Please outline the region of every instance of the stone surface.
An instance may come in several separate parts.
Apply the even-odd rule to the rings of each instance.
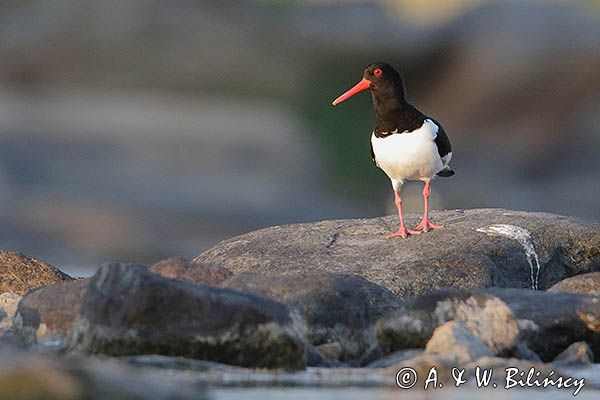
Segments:
[[[432,212],[432,220],[447,227],[406,239],[385,240],[385,235],[397,228],[397,216],[368,219],[342,220],[272,227],[256,231],[224,241],[198,256],[194,261],[207,266],[222,266],[235,273],[252,272],[279,274],[322,271],[336,273],[356,274],[385,287],[401,297],[414,296],[446,287],[471,290],[489,287],[538,288],[545,289],[573,274],[600,270],[600,223],[544,213],[519,212],[500,209],[474,209]],[[415,224],[420,216],[412,215],[407,217],[409,225]],[[528,241],[532,244],[533,254],[523,243]],[[536,259],[540,266],[538,275]]]
[[[25,343],[32,344],[59,340],[60,341],[67,337],[71,330],[72,322],[79,313],[90,279],[86,278],[42,287],[32,291],[25,295],[19,304],[14,323],[15,333],[21,337]]]
[[[553,364],[560,365],[584,365],[591,364],[594,360],[594,356],[588,344],[584,342],[577,342],[572,344],[563,351],[553,360]]]
[[[72,279],[71,277],[52,266],[34,258],[28,257],[20,253],[14,252],[0,251],[0,293],[7,292],[12,292],[21,295],[33,288],[53,284]]]
[[[13,324],[13,318],[16,312],[18,304],[21,298],[21,296],[11,292],[0,293],[0,336],[1,336],[12,328]]]
[[[574,276],[563,280],[562,280],[548,289],[549,292],[557,292],[574,293],[587,294],[596,296],[600,296],[600,272],[593,272]]]
[[[268,299],[231,290],[191,284],[186,282],[167,279],[152,273],[142,266],[115,264],[102,267],[93,277],[79,314],[73,323],[69,343],[71,352],[98,353],[113,355],[158,354],[190,357],[244,366],[274,368],[303,368],[306,362],[305,345],[299,329],[284,305]]]
[[[425,355],[439,356],[451,359],[460,364],[471,362],[483,357],[493,356],[492,351],[468,329],[461,323],[454,321],[450,321],[440,326],[434,330],[432,337],[427,344],[425,348]]]
[[[225,268],[218,266],[208,266],[200,265],[196,263],[188,261],[180,257],[171,257],[154,264],[149,268],[151,272],[155,273],[167,278],[180,280],[198,284],[204,284],[214,286],[218,286],[224,281],[232,276],[232,272]]]
[[[510,355],[519,343],[520,332],[517,320],[507,305],[496,297],[483,294],[470,294],[464,291],[442,290],[418,297],[407,302],[406,306],[383,317],[376,323],[376,335],[385,354],[399,349],[424,347],[437,327],[448,321],[454,320],[462,323],[480,340],[497,355]]]
[[[401,306],[402,301],[388,290],[358,276],[315,272],[302,274],[272,275],[252,273],[244,273],[236,275],[225,283],[226,287],[243,292],[250,293],[271,298],[285,304],[292,310],[299,314],[307,329],[307,336],[311,344],[317,346],[325,358],[361,365],[372,360],[380,355],[373,327],[376,320],[384,314]]]

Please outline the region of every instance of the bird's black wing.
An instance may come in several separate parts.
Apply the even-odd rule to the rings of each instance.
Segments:
[[[445,164],[443,169],[437,173],[437,176],[444,177],[449,177],[455,174],[454,170],[448,165],[448,160],[446,160],[446,156],[451,153],[452,150],[450,141],[443,128],[441,124],[434,120],[432,121],[438,126],[438,130],[437,135],[435,139],[436,146],[439,154]]]
[[[449,154],[452,150],[450,141],[443,128],[441,124],[438,121],[434,120],[433,121],[438,127],[437,138],[436,136],[435,141],[440,157],[442,158]]]

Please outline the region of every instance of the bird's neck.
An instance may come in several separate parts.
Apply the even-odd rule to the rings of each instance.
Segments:
[[[378,118],[384,118],[389,115],[392,114],[398,110],[404,109],[408,104],[406,100],[403,86],[401,84],[392,86],[378,88],[372,91],[373,103],[375,112]]]
[[[394,132],[400,133],[413,131],[421,127],[427,117],[419,111],[402,97],[392,101],[388,99],[384,102],[374,103],[376,118],[375,134],[379,137],[383,137]]]

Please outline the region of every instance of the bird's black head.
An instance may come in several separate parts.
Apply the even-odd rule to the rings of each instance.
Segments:
[[[362,91],[368,89],[372,91],[374,106],[377,113],[382,112],[399,107],[405,100],[405,93],[402,79],[400,75],[391,65],[381,62],[371,64],[364,69],[362,80],[352,88],[340,96],[332,103],[334,106]]]

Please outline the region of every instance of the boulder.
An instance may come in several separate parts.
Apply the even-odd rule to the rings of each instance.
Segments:
[[[302,368],[306,365],[305,343],[300,330],[285,306],[272,300],[231,290],[200,285],[164,278],[148,271],[145,267],[135,265],[114,264],[101,267],[91,280],[79,314],[74,321],[68,343],[71,352],[98,353],[113,355],[158,354],[189,357],[251,367],[280,368]]]
[[[0,251],[0,293],[7,292],[12,292],[21,295],[33,288],[49,285],[72,279],[72,278],[55,267],[33,258],[28,257],[20,253],[14,252]]]
[[[563,351],[553,360],[553,364],[558,365],[566,366],[581,365],[587,365],[591,364],[594,360],[594,356],[590,348],[587,343],[583,342],[577,342],[572,344]]]
[[[521,332],[521,338],[528,347],[540,356],[543,361],[550,361],[571,344],[580,341],[586,341],[594,353],[600,354],[600,301],[598,297],[580,294],[544,292],[521,289],[505,289],[493,288],[485,290],[486,294],[498,297],[511,309],[518,321],[519,328]]]
[[[547,289],[564,278],[580,273],[600,270],[600,223],[545,213],[522,212],[499,209],[473,209],[432,212],[431,219],[447,228],[403,239],[385,239],[385,235],[397,228],[398,221],[396,216],[368,219],[339,220],[272,227],[252,232],[224,241],[198,256],[194,261],[203,265],[225,267],[234,273],[253,272],[276,274],[319,272],[354,274],[385,287],[401,297],[410,297],[448,287],[467,290],[481,289],[489,287],[528,288]],[[419,215],[408,215],[409,226],[418,223]]]
[[[548,289],[549,292],[579,293],[592,295],[600,297],[600,271],[578,275],[562,280]]]
[[[299,314],[307,328],[307,335],[309,342],[318,348],[325,358],[332,359],[355,365],[363,365],[380,356],[378,345],[374,332],[374,322],[383,315],[402,306],[402,301],[387,289],[358,276],[320,272],[280,275],[253,273],[242,273],[234,276],[223,285],[228,288],[273,299],[287,305],[289,309]]]
[[[224,281],[232,276],[232,272],[227,269],[220,266],[206,266],[198,264],[194,262],[190,262],[180,257],[171,257],[154,264],[149,268],[151,272],[158,274],[166,278],[176,279],[193,283],[214,286],[218,286]]]
[[[376,332],[379,343],[385,353],[408,348],[422,348],[429,341],[435,329],[446,322],[454,320],[463,324],[496,355],[511,355],[519,343],[520,337],[520,332],[516,318],[510,309],[503,301],[496,297],[483,294],[470,294],[464,291],[448,290],[443,290],[414,298],[407,302],[405,307],[389,313],[378,321],[376,325]]]
[[[86,278],[42,287],[34,290],[25,295],[19,304],[14,321],[15,334],[21,337],[25,343],[31,344],[40,343],[52,343],[60,345],[70,332],[73,321],[78,314],[85,296],[90,279]]]
[[[441,356],[451,359],[460,364],[471,362],[483,357],[489,357],[493,356],[492,351],[468,329],[461,323],[455,321],[451,321],[442,325],[435,329],[431,338],[425,348],[425,355]]]

